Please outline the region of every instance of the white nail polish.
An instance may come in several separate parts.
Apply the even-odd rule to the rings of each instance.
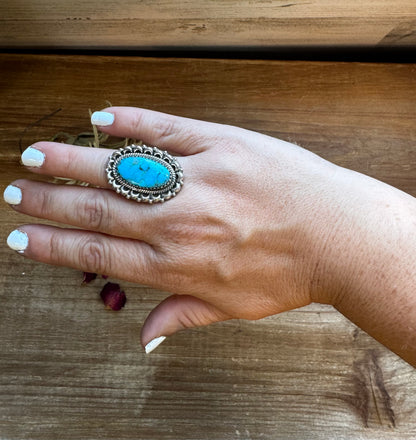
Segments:
[[[22,198],[22,194],[21,189],[15,186],[11,185],[8,185],[4,191],[3,196],[5,202],[11,205],[19,205],[21,202]]]
[[[9,235],[7,239],[7,243],[10,248],[19,252],[23,252],[27,247],[29,241],[28,236],[26,233],[19,230],[13,230]]]
[[[165,336],[161,336],[152,340],[145,346],[145,350],[146,354],[148,354],[158,347],[166,338]]]
[[[91,116],[91,122],[93,125],[104,126],[108,126],[113,124],[114,120],[114,115],[111,113],[107,112],[95,111]]]
[[[38,167],[42,166],[45,160],[45,154],[39,150],[32,147],[28,147],[23,153],[21,157],[22,162],[25,166],[34,167]]]

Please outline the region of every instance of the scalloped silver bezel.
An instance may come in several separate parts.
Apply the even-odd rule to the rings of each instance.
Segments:
[[[110,157],[106,169],[108,181],[115,191],[128,199],[134,200],[138,202],[152,203],[163,202],[175,196],[180,190],[183,184],[183,171],[177,160],[166,151],[161,150],[156,147],[151,147],[144,145],[133,145],[135,144],[116,150]],[[127,181],[121,176],[117,170],[117,166],[121,159],[130,156],[141,157],[150,157],[155,161],[160,163],[167,167],[170,173],[170,180],[163,186],[153,189],[144,189]]]

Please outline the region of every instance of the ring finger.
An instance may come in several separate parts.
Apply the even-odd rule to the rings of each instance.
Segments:
[[[22,157],[23,165],[27,166],[33,173],[72,179],[85,182],[90,184],[104,188],[111,188],[108,182],[106,174],[106,167],[110,156],[115,150],[103,148],[97,148],[83,147],[51,142],[37,142],[29,147],[23,152]],[[182,167],[185,168],[189,159],[181,156],[180,161]]]
[[[50,142],[39,142],[26,149],[22,156],[22,163],[29,167],[32,172],[84,181],[99,187],[100,189],[75,186],[44,184],[22,180],[11,184],[20,190],[20,203],[10,202],[20,212],[37,217],[51,220],[82,228],[119,236],[151,240],[151,232],[155,233],[154,223],[162,213],[165,217],[169,212],[173,212],[171,204],[167,209],[163,204],[149,205],[127,200],[121,196],[106,188],[110,188],[105,171],[108,160],[114,150],[95,148],[80,147]],[[180,209],[182,194],[175,201],[175,208]],[[180,157],[181,165],[187,167],[188,158]],[[187,180],[192,177],[187,172]]]
[[[157,209],[155,205],[150,213],[149,206],[137,206],[137,203],[122,198],[111,190],[67,185],[57,185],[49,183],[37,182],[22,179],[12,183],[9,191],[20,192],[20,196],[10,201],[16,211],[36,217],[50,220],[84,229],[122,237],[138,239],[151,242],[154,234],[152,226]]]

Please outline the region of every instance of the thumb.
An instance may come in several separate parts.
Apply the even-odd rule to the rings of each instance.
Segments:
[[[169,336],[180,330],[207,325],[212,323],[231,319],[231,317],[214,306],[200,299],[187,295],[174,295],[167,298],[158,305],[148,316],[143,326],[141,333],[141,342],[147,354],[152,351]]]

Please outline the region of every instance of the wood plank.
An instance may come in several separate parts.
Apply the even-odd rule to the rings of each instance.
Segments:
[[[233,321],[173,335],[150,356],[145,356],[138,344],[139,328],[146,315],[167,293],[123,282],[129,301],[121,313],[106,312],[97,296],[103,280],[82,288],[80,272],[38,264],[24,259],[2,246],[0,250],[1,347],[0,352],[0,439],[223,439],[415,439],[416,371],[357,328],[330,307],[315,305],[257,322]],[[77,133],[89,129],[88,108],[100,109],[106,99],[117,105],[134,105],[206,120],[243,126],[297,143],[337,163],[371,175],[416,195],[415,167],[416,65],[403,65],[166,59],[99,57],[1,55],[0,87],[1,188],[17,177],[28,175],[19,165],[19,139],[24,147],[63,130]],[[3,205],[0,214],[0,239],[4,241],[9,231],[29,219]],[[34,126],[35,122],[58,109],[62,109]]]
[[[285,0],[270,1],[232,0],[223,1],[189,0],[177,2],[162,0],[124,0],[116,2],[104,0],[62,2],[58,0],[39,0],[35,2],[28,0],[3,0],[0,4],[0,47],[15,48],[29,47],[34,48],[123,48],[134,49],[170,47],[250,47],[325,46],[375,46],[379,44],[390,46],[415,46],[414,34],[416,29],[416,3],[412,0],[354,0],[347,2],[328,0],[315,0],[311,1]]]

